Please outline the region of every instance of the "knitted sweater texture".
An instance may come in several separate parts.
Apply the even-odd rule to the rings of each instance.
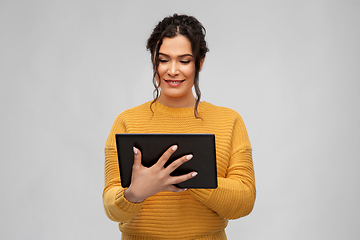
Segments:
[[[106,214],[110,219],[119,223],[119,228],[122,233],[122,239],[140,240],[157,239],[226,239],[225,230],[229,219],[236,219],[247,215],[252,211],[256,196],[255,181],[252,157],[252,151],[248,135],[242,119],[238,113],[231,109],[215,106],[207,102],[201,102],[198,109],[199,118],[194,118],[194,108],[175,108],[167,107],[157,102],[152,105],[152,112],[150,108],[150,101],[137,107],[124,111],[116,118],[106,142],[105,149],[105,187],[103,193],[103,201]],[[129,202],[124,196],[125,189],[121,187],[115,139],[115,133],[215,133],[217,163],[218,185],[217,189],[189,189],[181,193],[161,192],[148,198],[140,203]]]

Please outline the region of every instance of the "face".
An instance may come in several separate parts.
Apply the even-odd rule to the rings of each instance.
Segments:
[[[192,92],[192,88],[194,84],[195,70],[195,62],[192,52],[191,43],[186,36],[179,35],[173,38],[164,38],[159,50],[159,61],[157,81],[161,89],[158,101],[164,105],[172,107],[193,107],[196,100]]]

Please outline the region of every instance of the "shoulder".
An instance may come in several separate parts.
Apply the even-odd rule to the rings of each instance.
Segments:
[[[226,132],[231,130],[231,134],[233,141],[237,147],[237,149],[251,149],[251,145],[245,124],[242,118],[238,112],[232,109],[226,107],[216,106],[208,103],[207,111],[210,117],[210,121],[218,124],[219,128],[222,132],[226,133]]]
[[[150,107],[151,101],[147,102],[146,102],[138,106],[125,110],[118,115],[115,121],[116,122],[124,122],[128,120],[139,118],[140,116],[144,116],[149,114],[150,113],[151,115],[151,111]]]
[[[242,119],[239,113],[233,109],[221,106],[217,106],[205,101],[202,103],[204,107],[204,114],[209,114],[215,116],[220,117],[224,119],[242,120]]]
[[[150,107],[151,101],[149,101],[137,106],[133,107],[129,109],[125,110],[118,115],[118,117],[134,115],[142,114],[146,113],[150,111],[151,113]]]

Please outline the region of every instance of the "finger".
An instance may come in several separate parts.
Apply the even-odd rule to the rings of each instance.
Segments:
[[[134,166],[141,166],[141,151],[135,147],[133,147],[134,155]]]
[[[169,148],[164,153],[159,159],[156,164],[157,165],[163,167],[174,152],[176,151],[178,147],[177,145],[174,145]]]
[[[169,174],[179,167],[179,166],[188,161],[192,159],[193,157],[193,155],[191,154],[187,155],[186,155],[178,159],[173,162],[168,166],[167,165],[166,169]]]
[[[177,184],[183,182],[192,178],[196,177],[198,174],[198,173],[194,171],[192,172],[191,172],[187,174],[182,175],[173,177],[171,177],[170,184]]]

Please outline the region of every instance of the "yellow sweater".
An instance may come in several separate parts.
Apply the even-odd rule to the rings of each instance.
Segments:
[[[256,194],[254,173],[252,159],[252,150],[245,126],[239,114],[231,109],[215,106],[207,102],[201,102],[198,110],[200,118],[194,118],[194,108],[169,108],[157,102],[152,106],[153,113],[150,109],[150,101],[139,106],[125,111],[116,118],[106,142],[105,151],[105,187],[103,193],[103,201],[106,214],[111,220],[119,222],[119,228],[122,233],[122,239],[140,240],[155,239],[226,239],[225,230],[229,219],[236,219],[247,215],[253,210]],[[181,193],[161,192],[148,198],[141,203],[134,203],[127,201],[123,194],[124,190],[121,186],[120,181],[115,139],[115,133],[215,133],[217,163],[218,189],[189,189]]]

